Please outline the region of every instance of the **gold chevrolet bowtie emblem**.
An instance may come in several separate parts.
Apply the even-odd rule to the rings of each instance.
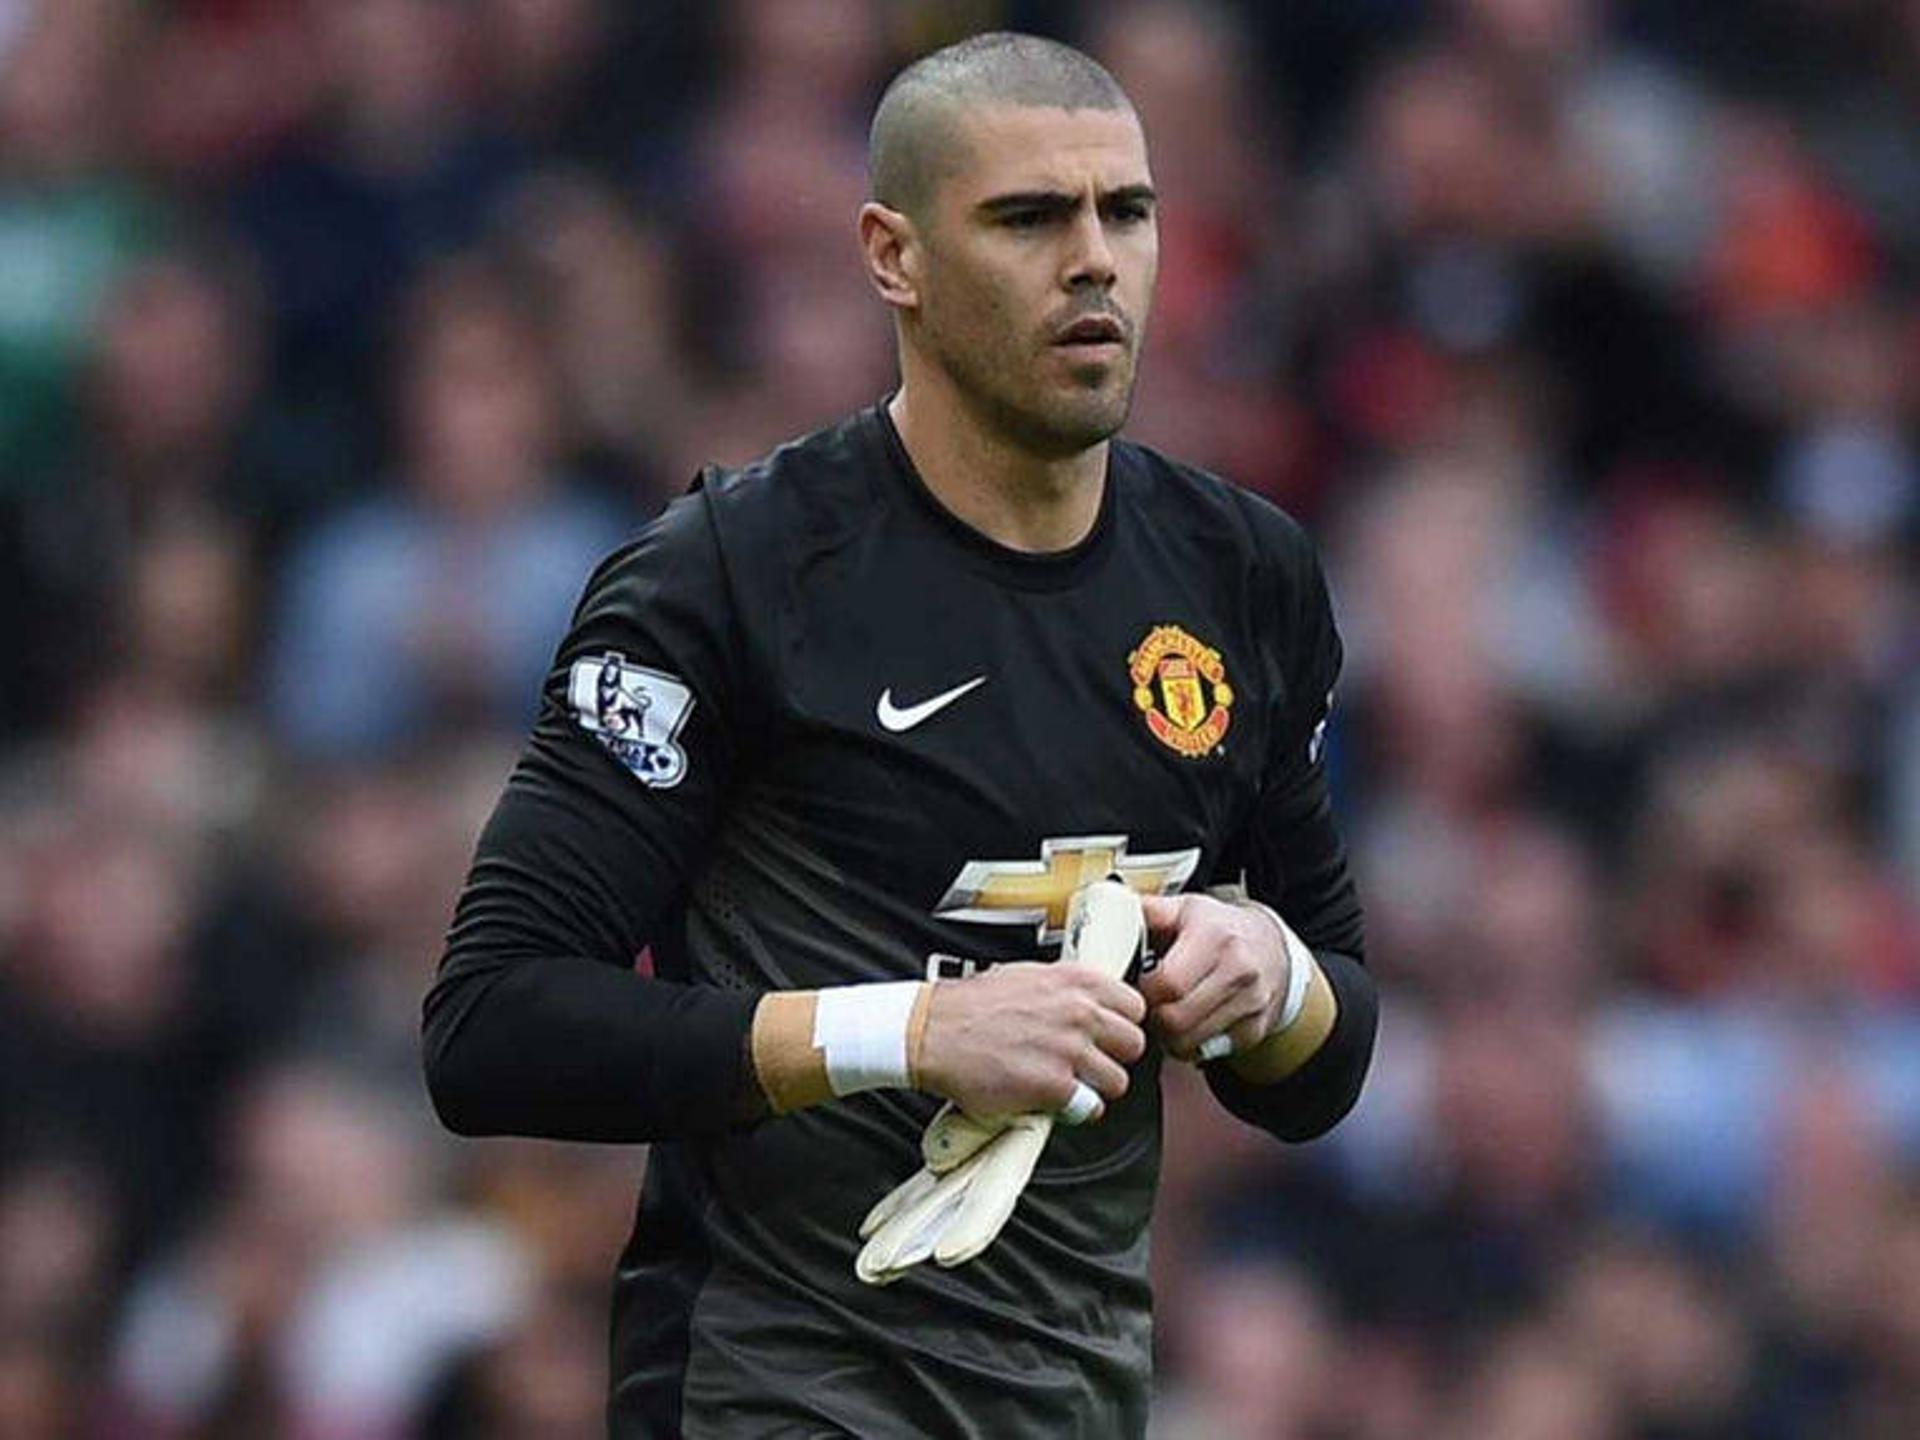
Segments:
[[[1043,839],[1040,860],[969,861],[964,865],[933,912],[938,918],[1002,925],[1034,924],[1041,944],[1057,943],[1063,938],[1069,899],[1080,887],[1113,872],[1140,894],[1167,894],[1179,891],[1194,874],[1200,858],[1199,848],[1149,855],[1127,855],[1127,837],[1120,835]]]

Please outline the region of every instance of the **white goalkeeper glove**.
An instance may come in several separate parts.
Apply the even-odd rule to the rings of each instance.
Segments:
[[[921,1138],[924,1168],[885,1196],[865,1217],[858,1234],[866,1243],[856,1259],[855,1272],[867,1284],[887,1284],[929,1257],[948,1268],[975,1257],[990,1245],[1011,1215],[1053,1130],[1055,1114],[1033,1113],[987,1118],[970,1116],[949,1101],[934,1118]],[[1144,952],[1146,936],[1138,895],[1118,879],[1106,879],[1084,886],[1072,899],[1060,962],[1083,964],[1121,980]]]

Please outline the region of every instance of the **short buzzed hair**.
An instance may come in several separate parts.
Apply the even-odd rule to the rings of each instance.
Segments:
[[[1090,56],[1065,44],[1032,35],[1004,31],[983,33],[933,52],[905,68],[889,83],[876,109],[869,136],[869,170],[873,198],[887,207],[917,216],[940,178],[957,170],[963,162],[958,120],[965,111],[983,105],[1010,105],[1070,109],[1133,110],[1132,102],[1112,75]]]

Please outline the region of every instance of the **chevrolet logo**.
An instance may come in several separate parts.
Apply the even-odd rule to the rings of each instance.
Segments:
[[[1179,891],[1194,874],[1202,851],[1197,847],[1169,853],[1131,856],[1126,853],[1127,837],[1120,835],[1043,839],[1040,860],[969,861],[964,865],[933,912],[938,918],[1001,925],[1035,924],[1040,944],[1058,943],[1064,936],[1069,898],[1082,886],[1114,873],[1140,894],[1167,894]]]

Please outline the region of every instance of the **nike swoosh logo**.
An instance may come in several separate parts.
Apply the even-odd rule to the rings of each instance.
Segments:
[[[981,675],[919,703],[903,708],[897,708],[892,700],[890,687],[882,692],[876,706],[876,716],[881,726],[890,732],[901,733],[912,729],[979,686],[985,683],[988,677]]]

